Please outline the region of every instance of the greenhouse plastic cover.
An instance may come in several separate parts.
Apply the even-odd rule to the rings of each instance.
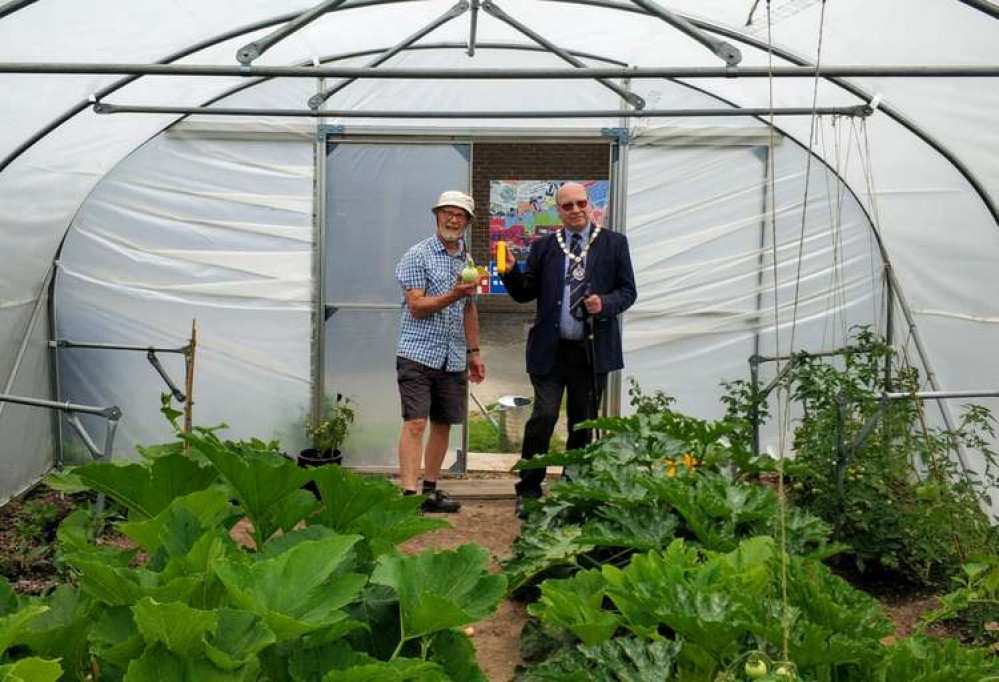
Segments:
[[[317,125],[342,125],[344,138],[372,129],[414,136],[496,134],[601,135],[602,128],[631,128],[619,178],[625,190],[623,229],[631,243],[641,297],[624,319],[627,376],[677,396],[682,410],[719,417],[719,381],[747,376],[749,354],[829,350],[844,344],[851,324],[866,323],[885,331],[884,248],[897,284],[896,346],[942,389],[999,389],[996,325],[999,321],[999,227],[995,208],[999,195],[999,86],[995,79],[846,78],[882,105],[869,119],[778,117],[772,139],[765,121],[754,117],[516,120],[229,118],[94,114],[87,101],[121,76],[1,74],[0,125],[0,375],[4,393],[53,399],[58,379],[64,401],[127,407],[115,456],[132,457],[133,445],[170,436],[157,411],[162,388],[143,355],[61,350],[59,376],[53,374],[50,338],[171,347],[184,346],[195,317],[199,335],[196,397],[199,423],[228,422],[232,436],[284,437],[309,406],[314,363]],[[78,3],[72,0],[38,0],[0,17],[0,62],[153,63],[187,51],[179,63],[234,65],[236,49],[274,29],[257,22],[281,23],[316,3],[272,0]],[[999,61],[999,25],[994,4],[948,0],[904,5],[894,0],[773,1],[774,65],[787,65],[781,54],[815,64],[821,38],[822,65],[996,65]],[[647,14],[567,2],[501,0],[495,4],[564,49],[634,66],[721,66],[721,60],[689,37]],[[329,100],[328,108],[364,110],[616,110],[619,96],[592,80],[358,80]],[[255,65],[364,64],[373,57],[356,52],[388,49],[453,6],[438,0],[378,3],[350,1],[268,50]],[[302,108],[319,85],[312,79],[141,77],[104,98],[118,104]],[[57,446],[52,413],[0,402],[0,501],[24,488],[52,467]],[[523,35],[480,10],[475,57],[455,48],[403,51],[385,67],[485,68],[566,66],[549,52],[488,48],[489,43],[534,44]],[[635,80],[629,85],[654,108],[767,106],[772,96],[768,79]],[[743,52],[742,66],[768,64],[765,2],[747,27],[750,0],[668,0],[663,7],[720,29]],[[774,79],[772,105],[786,107],[822,106],[855,105],[863,101],[828,80]],[[419,43],[466,43],[469,13],[435,30]],[[182,364],[164,355],[167,372],[182,379]],[[86,419],[92,433],[100,434],[101,419]],[[767,191],[772,160],[774,197]]]

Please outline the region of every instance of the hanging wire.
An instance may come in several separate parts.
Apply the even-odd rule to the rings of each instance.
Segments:
[[[791,331],[789,354],[793,353],[803,265],[803,256],[810,192],[812,159],[818,119],[817,113],[813,113],[810,119],[809,142],[806,160],[804,193],[801,212],[801,222],[798,247],[797,264],[792,310]],[[817,99],[820,79],[819,74],[822,52],[826,4],[826,0],[823,0],[821,7],[817,51],[815,63],[816,73],[813,84],[812,106],[813,112],[817,109],[818,105]]]
[[[786,386],[779,386],[777,390],[778,456],[778,475],[777,488],[778,506],[777,531],[780,550],[782,610],[781,614],[782,650],[783,659],[788,661],[791,620],[789,597],[789,561],[787,531],[787,502],[784,477],[784,463],[786,432],[784,425],[785,402],[789,393]],[[778,246],[777,233],[775,161],[774,93],[772,15],[771,0],[766,0],[767,20],[768,90],[770,112],[769,121],[768,159],[770,164],[769,178],[771,203],[770,214],[773,267],[774,333],[777,376],[781,373],[780,350],[780,332],[778,270]],[[779,395],[784,392],[784,399]]]

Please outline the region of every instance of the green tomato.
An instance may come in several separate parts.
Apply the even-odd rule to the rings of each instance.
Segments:
[[[779,663],[775,669],[774,674],[777,678],[796,679],[796,673],[793,664],[787,663]]]
[[[745,667],[745,672],[748,677],[752,679],[761,679],[767,675],[768,669],[766,662],[759,658],[747,660]]]

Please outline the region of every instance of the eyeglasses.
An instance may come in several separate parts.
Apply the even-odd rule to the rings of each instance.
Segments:
[[[578,209],[585,209],[589,203],[587,199],[584,199],[575,201],[576,202],[571,201],[559,204],[562,210],[567,212],[572,210],[574,206]]]
[[[452,211],[440,210],[438,214],[445,218],[445,222],[451,219],[462,220],[467,220],[468,218],[467,214],[463,211]]]

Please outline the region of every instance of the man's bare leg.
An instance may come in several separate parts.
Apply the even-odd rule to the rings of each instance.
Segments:
[[[437,488],[437,481],[440,475],[442,463],[446,452],[449,438],[450,424],[432,422],[430,432],[424,451],[425,470],[422,491],[426,498],[421,509],[427,512],[452,513],[459,511],[461,504],[451,499],[442,491]]]
[[[417,491],[420,467],[423,435],[426,427],[427,419],[415,419],[404,422],[400,437],[399,448],[399,459],[401,484],[404,490]]]
[[[439,478],[442,465],[446,452],[449,439],[450,425],[445,423],[432,422],[429,435],[424,451],[424,462],[425,466],[424,481],[429,482],[436,482]]]

